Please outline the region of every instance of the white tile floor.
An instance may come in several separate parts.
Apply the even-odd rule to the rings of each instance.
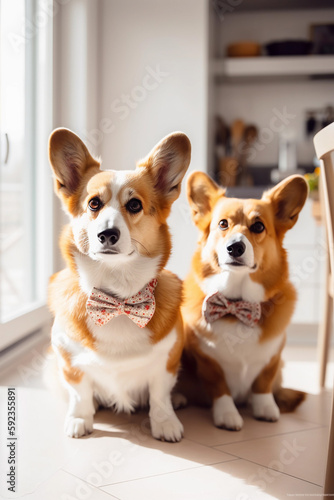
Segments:
[[[293,414],[282,415],[278,423],[267,423],[254,420],[247,409],[242,411],[245,421],[243,431],[230,432],[213,427],[209,409],[190,407],[179,411],[178,415],[185,427],[185,438],[178,444],[162,443],[151,438],[148,427],[147,412],[140,412],[130,416],[113,414],[107,410],[99,411],[95,418],[94,432],[91,436],[76,440],[65,437],[63,433],[63,422],[66,405],[43,387],[41,380],[41,371],[44,358],[40,349],[35,348],[10,370],[0,376],[1,413],[0,418],[0,471],[7,471],[7,451],[4,444],[7,386],[17,386],[17,493],[9,496],[3,474],[0,475],[0,498],[24,498],[34,500],[114,499],[125,500],[155,499],[164,500],[216,500],[286,499],[297,496],[320,499],[323,484],[331,400],[330,390],[317,394],[317,366],[314,347],[287,347],[285,351],[286,364],[284,372],[285,385],[306,390],[311,393],[305,403]],[[334,366],[333,360],[330,364],[328,380],[333,380]]]

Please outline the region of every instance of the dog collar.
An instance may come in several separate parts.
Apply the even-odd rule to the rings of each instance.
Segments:
[[[157,279],[154,279],[149,283],[135,295],[126,299],[121,300],[101,290],[94,287],[86,304],[86,308],[88,313],[96,325],[100,326],[104,325],[114,318],[121,315],[127,315],[139,328],[144,328],[152,318],[155,311],[155,302],[154,291],[157,285]]]
[[[261,304],[259,303],[244,301],[241,300],[237,301],[229,300],[220,292],[213,293],[215,294],[207,296],[203,302],[202,313],[205,319],[208,323],[212,323],[220,319],[229,314],[234,316],[248,327],[253,327],[257,325],[261,317]]]

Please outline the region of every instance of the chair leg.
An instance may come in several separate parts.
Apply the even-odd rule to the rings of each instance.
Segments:
[[[324,300],[324,305],[323,312],[322,321],[319,328],[318,341],[318,349],[319,371],[319,384],[322,389],[325,385],[327,364],[328,360],[329,348],[331,336],[333,316],[333,299],[328,292],[330,283],[329,282],[330,278],[327,272],[326,285],[326,294]]]
[[[329,496],[334,496],[334,473],[333,475],[334,467],[334,395],[333,395],[331,419],[329,434],[329,438],[328,453],[327,460],[326,473],[324,491],[324,498],[327,498]]]

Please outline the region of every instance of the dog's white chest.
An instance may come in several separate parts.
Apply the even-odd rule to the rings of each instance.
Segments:
[[[233,398],[237,402],[242,402],[246,401],[254,381],[273,356],[277,353],[283,340],[283,334],[265,342],[259,342],[259,338],[261,334],[261,327],[255,327],[251,328],[238,321],[232,322],[227,320],[221,319],[207,326],[212,335],[210,340],[200,337],[201,346],[204,352],[217,361],[221,366],[224,372],[227,384]]]
[[[97,353],[117,358],[119,356],[138,355],[148,351],[152,347],[150,340],[151,332],[146,328],[140,328],[132,321],[124,315],[120,315],[102,326],[95,324],[91,318],[86,319],[88,326],[93,335],[96,340]]]
[[[172,331],[158,343],[152,344],[150,340],[151,332],[146,328],[140,328],[123,315],[112,320],[103,326],[95,325],[92,320],[88,319],[88,325],[96,340],[96,349],[85,348],[82,344],[73,340],[66,334],[65,325],[56,318],[52,333],[52,342],[54,347],[60,346],[70,354],[72,366],[80,369],[89,376],[95,395],[100,402],[106,406],[115,406],[117,410],[132,411],[136,405],[142,405],[147,403],[149,385],[160,371],[162,364],[166,366],[170,350],[176,341],[176,330]]]

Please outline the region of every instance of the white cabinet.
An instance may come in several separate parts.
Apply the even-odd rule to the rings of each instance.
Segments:
[[[324,273],[326,253],[325,227],[317,225],[312,214],[312,200],[308,199],[304,207],[294,228],[287,233],[285,240],[284,245],[287,250],[290,270],[290,277],[296,288],[298,293],[298,300],[295,312],[293,318],[293,323],[306,323],[313,324],[318,323],[322,312],[321,305],[325,279]]]

